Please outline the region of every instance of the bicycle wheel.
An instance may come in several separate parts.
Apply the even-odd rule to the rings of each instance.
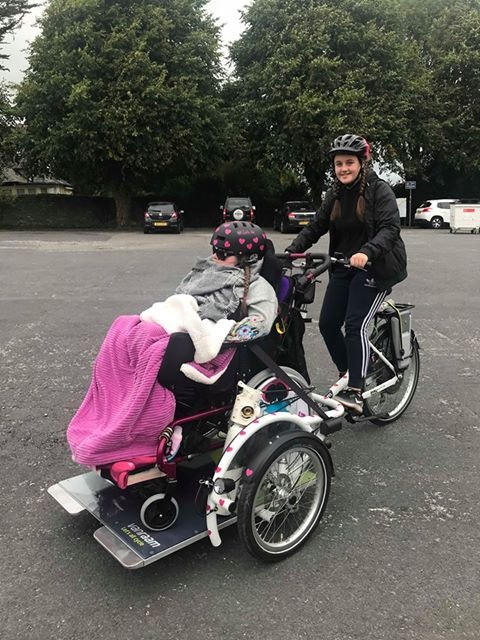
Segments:
[[[379,425],[383,425],[391,423],[398,419],[404,412],[412,401],[418,383],[420,367],[420,361],[418,344],[412,331],[411,338],[411,358],[408,368],[397,373],[399,380],[395,385],[373,395],[368,399],[364,401],[364,414],[371,417],[370,422]],[[366,390],[374,388],[392,377],[392,372],[372,350],[370,367],[367,373]],[[380,334],[373,344],[390,362],[394,363],[394,354],[392,340],[389,332],[385,331]]]
[[[248,551],[254,556],[262,560],[271,562],[280,560],[290,555],[300,548],[312,533],[320,520],[328,499],[331,480],[331,465],[324,447],[315,436],[309,434],[301,435],[293,434],[288,439],[272,445],[272,451],[258,466],[250,480],[242,482],[238,502],[238,524],[239,534]]]

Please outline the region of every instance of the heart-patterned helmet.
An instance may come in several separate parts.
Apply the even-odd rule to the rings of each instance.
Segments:
[[[214,252],[220,252],[226,255],[233,255],[241,257],[247,257],[254,261],[263,257],[265,252],[266,235],[259,226],[251,222],[232,221],[221,224],[213,233],[210,243]]]

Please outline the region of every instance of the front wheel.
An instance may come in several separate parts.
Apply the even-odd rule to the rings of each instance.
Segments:
[[[262,451],[257,459],[258,464],[252,463],[249,477],[245,477],[240,488],[237,511],[239,535],[249,552],[255,557],[261,560],[271,562],[282,560],[297,551],[307,540],[319,522],[326,506],[330,490],[331,476],[331,464],[325,448],[321,441],[311,434],[296,435],[292,434],[286,439],[270,443],[271,452]]]
[[[371,416],[370,422],[379,425],[390,424],[399,418],[405,411],[413,399],[418,383],[420,368],[420,359],[418,343],[412,331],[411,338],[411,356],[408,368],[397,372],[399,380],[395,384],[379,393],[374,394],[368,399],[364,401],[364,412],[366,416]],[[367,374],[366,391],[381,384],[391,378],[393,374],[389,368],[372,351],[371,358],[371,364]],[[394,361],[394,354],[391,336],[386,331],[373,343],[392,364]]]

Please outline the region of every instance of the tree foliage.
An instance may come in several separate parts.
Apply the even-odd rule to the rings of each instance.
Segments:
[[[477,151],[480,147],[480,2],[473,0],[465,0],[449,4],[441,15],[433,22],[429,42],[431,57],[434,62],[432,72],[437,90],[447,108],[443,125],[445,143],[440,154],[442,161],[451,168],[455,167],[461,172],[469,173],[480,171],[480,156]],[[434,37],[434,34],[445,34],[445,37]]]
[[[356,131],[372,141],[377,160],[386,167],[403,170],[407,176],[426,177],[437,158],[451,154],[458,145],[455,131],[478,131],[478,63],[478,0],[426,0],[422,3],[411,0],[255,0],[243,15],[247,30],[231,48],[236,74],[232,84],[237,97],[237,120],[249,141],[257,162],[295,168],[304,175],[318,200],[330,167],[325,153],[331,140],[341,132]]]
[[[16,28],[26,13],[36,6],[31,0],[0,0],[0,46],[3,44],[5,36]],[[0,59],[4,59],[8,57],[0,52]],[[6,68],[1,65],[0,64],[0,70]]]
[[[29,0],[0,0],[0,65],[0,70],[5,70],[5,66],[1,64],[1,61],[9,58],[1,50],[6,35],[10,33],[18,26],[24,15],[36,5]],[[6,84],[0,81],[0,170],[8,163],[11,150],[9,143],[10,134],[15,123],[10,96]]]
[[[23,154],[32,169],[49,171],[67,179],[86,190],[108,189],[116,199],[118,225],[127,225],[130,195],[148,187],[152,180],[178,173],[194,175],[209,166],[216,155],[217,131],[221,128],[218,91],[218,74],[219,62],[217,28],[204,10],[205,0],[117,0],[51,0],[41,21],[42,32],[32,45],[29,69],[19,91],[17,104],[26,124],[22,141]]]
[[[275,162],[300,167],[317,198],[323,189],[328,163],[325,152],[332,138],[344,131],[358,131],[371,139],[386,162],[393,163],[398,156],[397,148],[406,137],[420,78],[410,70],[420,67],[416,48],[405,37],[398,14],[388,1],[321,0],[256,0],[245,13],[247,29],[231,50],[236,72],[236,84],[245,126],[259,153]]]
[[[244,13],[245,31],[231,49],[234,74],[222,87],[218,47],[218,30],[206,12],[206,0],[51,0],[42,20],[42,32],[32,47],[29,70],[18,96],[18,108],[24,124],[20,129],[21,155],[33,172],[51,172],[90,192],[112,193],[117,199],[119,225],[126,223],[130,194],[183,191],[194,198],[195,184],[216,185],[218,190],[246,192],[255,197],[304,192],[307,184],[317,201],[329,179],[328,145],[336,135],[349,131],[361,133],[373,143],[375,160],[409,178],[427,182],[447,196],[475,189],[480,177],[480,156],[475,153],[480,141],[480,0],[331,0],[253,0]],[[25,0],[0,1],[0,26],[6,24],[1,8],[30,4]],[[12,125],[11,114],[5,107],[0,127],[4,131]]]

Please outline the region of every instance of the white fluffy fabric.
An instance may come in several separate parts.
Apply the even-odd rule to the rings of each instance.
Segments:
[[[216,357],[227,335],[235,323],[235,320],[222,319],[216,322],[208,319],[201,319],[198,314],[198,304],[194,297],[186,294],[174,294],[162,302],[157,302],[140,314],[141,321],[152,322],[161,325],[168,334],[176,332],[187,332],[191,337],[195,347],[194,361],[198,363],[205,363]]]

